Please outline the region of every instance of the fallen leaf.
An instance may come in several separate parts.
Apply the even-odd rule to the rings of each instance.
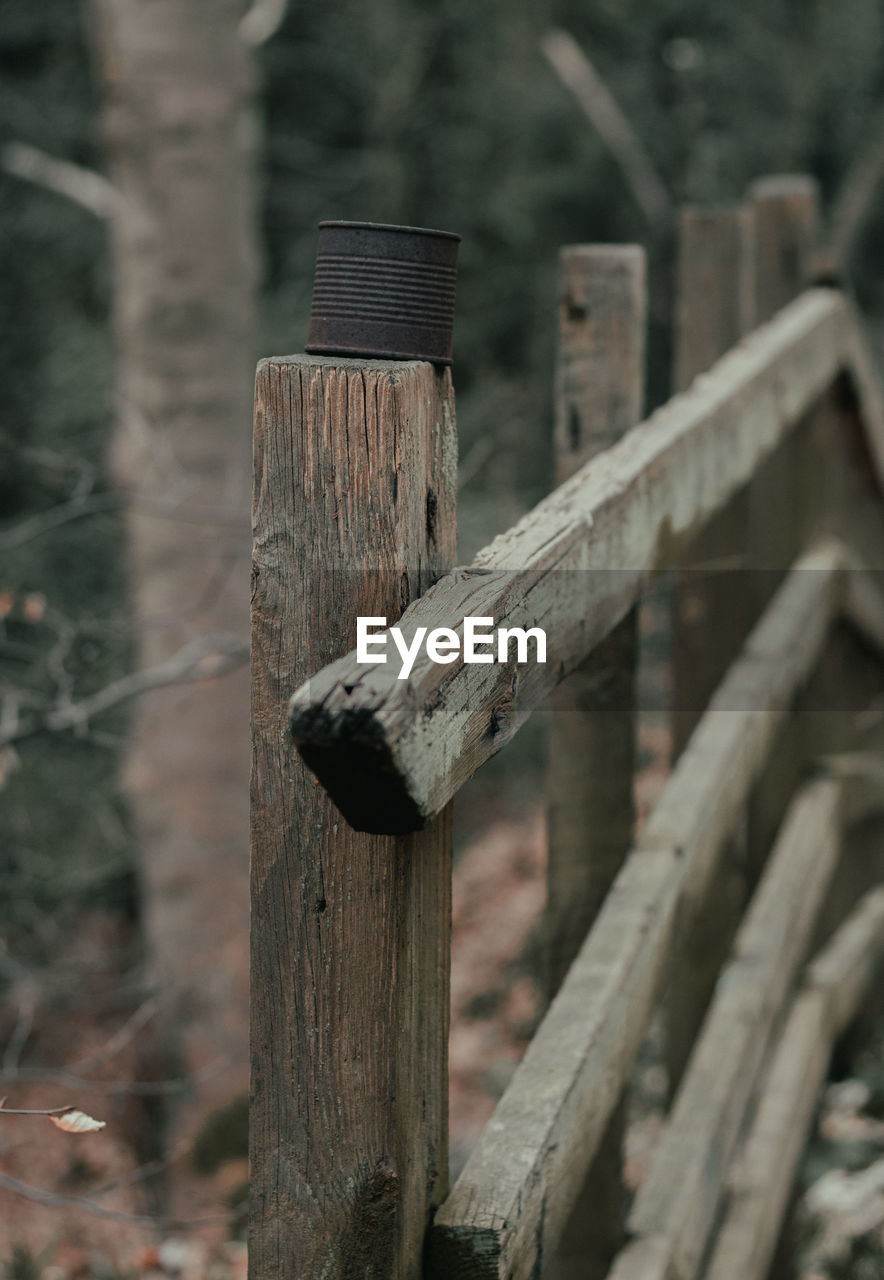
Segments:
[[[52,1123],[64,1131],[70,1133],[81,1133],[97,1131],[105,1127],[106,1122],[97,1120],[79,1110],[73,1109],[58,1116],[50,1116]]]

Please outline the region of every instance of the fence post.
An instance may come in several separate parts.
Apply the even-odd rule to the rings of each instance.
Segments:
[[[756,323],[763,323],[799,294],[811,281],[819,220],[819,198],[816,180],[807,175],[776,175],[758,180],[749,187],[756,233],[755,276],[755,303]],[[796,445],[792,440],[785,442],[759,470],[750,488],[750,561],[754,570],[756,607],[758,612],[768,603],[782,575],[798,551],[796,538],[803,502],[800,467],[796,465]]]
[[[553,997],[578,951],[630,846],[634,822],[635,670],[637,655],[637,609],[633,610],[556,693],[550,723],[548,781],[548,898],[545,923],[548,998]],[[558,485],[592,457],[609,446],[642,418],[646,321],[646,260],[641,246],[568,246],[561,251],[559,302],[559,345],[556,376],[554,450]],[[621,1241],[623,1229],[622,1143],[623,1106],[614,1115],[582,1194],[551,1263],[551,1278],[603,1276]]]
[[[390,623],[455,560],[456,443],[450,375],[426,363],[295,356],[261,362],[257,373],[255,427],[254,559],[252,573],[252,935],[251,1232],[249,1273],[253,1280],[290,1280],[295,1277],[419,1279],[425,1227],[447,1188],[447,1071],[450,923],[450,810],[420,834],[400,838],[362,834],[348,826],[297,756],[286,735],[287,698],[309,675],[355,646],[356,615],[386,616]]]
[[[679,756],[711,696],[748,632],[752,603],[745,563],[749,515],[746,493],[740,493],[711,521],[682,557],[688,567],[677,572],[673,618],[673,757]],[[753,327],[755,280],[755,244],[753,210],[749,205],[705,209],[688,206],[681,211],[674,348],[674,389],[681,392]],[[714,987],[715,979],[737,925],[742,902],[745,831],[732,841],[722,863],[722,887],[675,945],[666,1010],[666,1058],[670,1096],[675,1093]]]
[[[811,283],[819,215],[818,183],[809,175],[789,174],[762,178],[749,187],[756,232],[755,304],[758,324],[764,322]],[[758,469],[749,488],[749,553],[755,613],[760,612],[770,600],[784,572],[798,554],[803,539],[808,486],[806,460],[809,431],[799,427]],[[789,798],[799,779],[804,751],[799,723],[791,716],[781,731],[781,741],[750,803],[748,849],[750,881],[759,875]],[[813,416],[827,412],[822,405]]]
[[[804,174],[783,174],[761,178],[750,185],[748,194],[753,208],[756,239],[755,266],[755,323],[763,323],[795,297],[810,281],[817,244],[819,217],[819,199],[818,184],[812,176]]]

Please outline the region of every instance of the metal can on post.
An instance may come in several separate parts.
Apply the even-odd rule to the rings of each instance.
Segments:
[[[451,365],[457,254],[460,237],[454,233],[413,227],[348,221],[324,221],[319,224],[319,237],[307,349],[308,353],[427,361],[444,365]]]

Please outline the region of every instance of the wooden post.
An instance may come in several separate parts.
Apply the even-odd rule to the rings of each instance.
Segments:
[[[756,234],[754,304],[757,324],[763,323],[794,298],[810,283],[819,221],[819,200],[817,182],[807,175],[778,175],[759,180],[749,188]],[[758,612],[767,604],[785,570],[799,550],[796,540],[802,521],[801,467],[797,463],[802,442],[788,441],[759,470],[750,488],[750,559],[755,578],[755,605]]]
[[[818,186],[810,175],[774,175],[757,181],[749,189],[757,238],[755,262],[755,306],[758,323],[764,323],[810,284],[819,218]],[[806,423],[774,451],[758,470],[749,488],[749,564],[751,572],[753,609],[757,614],[767,605],[783,575],[800,550],[804,532],[808,485],[806,459],[810,440],[818,427],[808,430]],[[798,782],[804,753],[799,723],[793,716],[783,727],[782,740],[749,806],[748,854],[750,881],[757,878],[772,843],[788,799]],[[816,414],[827,412],[823,405]]]
[[[634,823],[635,673],[637,654],[637,611],[635,607],[555,695],[550,725],[548,785],[548,899],[545,922],[548,997],[553,998],[579,949],[630,846]],[[572,246],[562,249],[559,300],[559,348],[556,379],[555,418],[556,481],[560,484],[589,459],[611,445],[642,418],[646,316],[646,261],[640,246]],[[622,1141],[623,1107],[615,1112],[583,1192],[552,1261],[550,1275],[556,1280],[604,1275],[623,1235]]]
[[[753,207],[756,241],[754,307],[758,323],[763,323],[794,298],[810,281],[817,243],[819,219],[819,194],[816,179],[804,173],[767,176],[751,184],[748,195]]]
[[[252,965],[251,1230],[249,1273],[256,1280],[384,1278],[419,1280],[425,1227],[447,1188],[447,1065],[450,922],[450,809],[419,834],[403,837],[364,835],[350,828],[300,760],[286,730],[288,696],[304,679],[354,646],[357,615],[386,616],[390,622],[454,562],[456,443],[450,375],[427,364],[297,356],[261,362],[257,375],[255,430],[254,560],[252,574]]]
[[[745,586],[746,533],[748,517],[744,494],[739,494],[695,539],[681,560],[689,567],[678,575],[673,648],[674,757],[679,755],[710,697],[745,636],[751,618]],[[675,391],[685,390],[699,373],[703,373],[752,329],[754,310],[754,242],[752,209],[746,206],[705,209],[687,207],[681,212],[674,359]]]
[[[680,755],[711,696],[747,635],[752,614],[746,567],[748,512],[746,493],[741,491],[705,528],[684,553],[685,568],[677,573],[673,625],[673,757]],[[753,328],[755,268],[753,212],[749,205],[706,209],[687,207],[681,212],[674,359],[675,390],[682,391]],[[729,844],[722,862],[720,887],[697,918],[688,924],[675,944],[666,1010],[666,1058],[670,1096],[675,1094],[714,988],[716,977],[736,929],[744,896],[745,833],[742,829]]]

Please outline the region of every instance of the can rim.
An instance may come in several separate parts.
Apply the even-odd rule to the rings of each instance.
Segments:
[[[346,346],[339,344],[308,343],[303,348],[307,354],[338,356],[350,358],[366,358],[384,360],[427,362],[432,364],[453,365],[453,356],[442,355],[376,348]]]
[[[413,226],[379,223],[364,221],[336,220],[323,220],[318,223],[318,228],[334,227],[339,228],[362,229],[425,235],[451,239],[459,242],[462,238],[459,234],[447,231]]]

